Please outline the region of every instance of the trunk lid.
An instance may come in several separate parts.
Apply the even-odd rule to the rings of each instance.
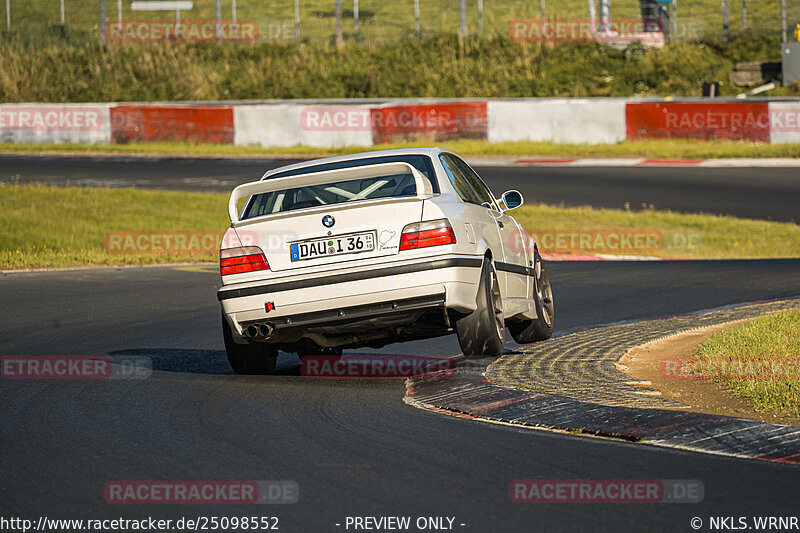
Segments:
[[[229,207],[233,228],[244,246],[257,246],[262,249],[273,272],[344,263],[395,255],[399,253],[399,243],[402,230],[407,224],[421,221],[424,200],[431,197],[431,183],[415,169],[406,163],[388,163],[265,180],[237,187],[231,196]],[[239,199],[249,197],[241,216],[236,211]]]

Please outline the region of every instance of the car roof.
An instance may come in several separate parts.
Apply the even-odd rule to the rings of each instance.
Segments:
[[[370,151],[351,154],[326,158],[316,159],[276,168],[268,171],[263,175],[261,179],[266,179],[275,174],[304,167],[315,166],[320,164],[376,157],[398,155],[426,155],[436,159],[440,153],[452,153],[448,150],[440,147],[422,147],[420,148],[408,148]]]

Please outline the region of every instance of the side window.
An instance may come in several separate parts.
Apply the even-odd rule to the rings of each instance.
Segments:
[[[495,201],[489,189],[480,178],[464,161],[457,157],[451,157],[454,163],[464,176],[466,180],[472,187],[481,200],[481,204],[487,203],[493,210],[495,207]]]
[[[448,178],[456,192],[463,201],[472,204],[481,205],[483,202],[470,185],[463,174],[458,168],[452,159],[446,154],[442,154],[440,157],[441,162],[447,174]]]

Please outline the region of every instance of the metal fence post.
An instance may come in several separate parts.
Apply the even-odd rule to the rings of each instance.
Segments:
[[[595,0],[589,0],[589,23],[590,27],[591,35],[594,35],[596,31],[596,9]]]
[[[746,30],[747,28],[747,13],[746,0],[742,0],[742,19],[743,29]]]
[[[483,0],[478,0],[478,14],[479,22],[478,27],[478,31],[482,36],[483,30]]]
[[[610,0],[600,0],[600,22],[602,30],[605,34],[609,31],[610,23]]]
[[[100,27],[101,41],[103,45],[107,44],[106,25],[106,0],[100,0]]]
[[[121,31],[123,18],[122,11],[122,0],[117,0],[118,16],[118,24],[120,28],[120,32]]]
[[[221,40],[222,28],[222,17],[221,4],[221,0],[215,0],[215,10],[216,32],[216,37],[219,42]]]
[[[231,0],[232,21],[231,22],[231,38],[235,38],[238,34],[237,21],[237,11],[236,0]]]
[[[354,29],[354,33],[357,37],[359,33],[359,4],[358,0],[353,0],[353,7]]]
[[[460,34],[462,37],[465,36],[467,31],[466,26],[466,0],[460,0]]]
[[[673,0],[672,3],[672,28],[673,34],[677,36],[677,4],[677,0]]]
[[[787,43],[787,31],[786,4],[785,0],[781,0],[780,4],[781,12],[782,43]]]
[[[6,12],[7,30],[10,31],[11,25],[11,17],[10,4],[10,0],[6,0]]]
[[[723,33],[723,43],[727,43],[729,36],[729,19],[728,0],[722,0],[722,11]]]
[[[65,9],[64,0],[60,0],[60,15],[61,25],[65,27]]]
[[[540,0],[540,17],[543,21],[545,19],[546,5],[546,0]]]
[[[415,29],[418,33],[421,29],[420,24],[419,1],[420,0],[414,0],[414,11],[415,25]]]
[[[340,48],[343,44],[342,23],[342,15],[341,0],[335,0],[335,34],[336,46]]]
[[[299,0],[294,0],[294,15],[295,35],[295,39],[298,40],[300,39],[300,19]]]

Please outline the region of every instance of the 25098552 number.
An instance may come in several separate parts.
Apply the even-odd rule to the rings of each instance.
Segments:
[[[230,517],[221,517],[213,516],[211,517],[199,517],[197,523],[197,529],[202,531],[231,530],[236,530],[243,531],[247,530],[256,531],[275,531],[279,530],[279,519],[276,517],[258,516]]]

